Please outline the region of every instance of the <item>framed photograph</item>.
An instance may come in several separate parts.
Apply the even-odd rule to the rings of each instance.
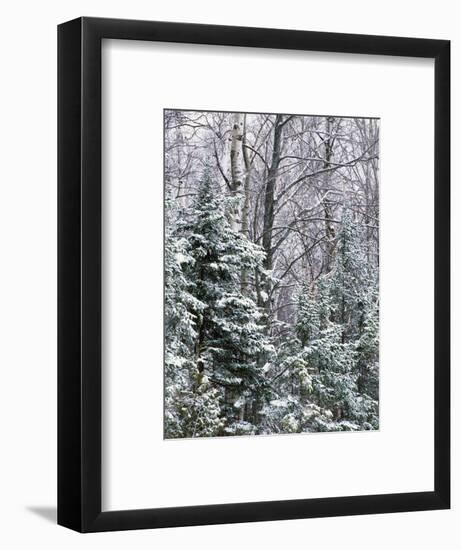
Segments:
[[[58,524],[85,532],[443,509],[450,507],[450,42],[439,40],[92,18],[83,17],[58,26],[58,233],[59,264],[58,283]]]

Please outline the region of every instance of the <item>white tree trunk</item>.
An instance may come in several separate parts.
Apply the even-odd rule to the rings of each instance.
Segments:
[[[242,189],[244,172],[242,164],[242,145],[244,126],[244,117],[243,113],[235,113],[232,118],[232,132],[230,156],[231,172],[231,180],[230,184],[231,194],[238,199],[240,199],[242,195]],[[232,218],[233,229],[239,232],[241,225],[241,200],[235,206]]]

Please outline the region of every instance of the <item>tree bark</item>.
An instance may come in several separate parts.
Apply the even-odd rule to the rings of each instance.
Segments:
[[[232,225],[233,229],[239,231],[241,228],[241,199],[242,194],[243,174],[241,156],[243,136],[244,116],[242,113],[236,113],[233,115],[231,145],[230,156],[231,176],[230,187],[231,195],[235,197],[237,202],[234,206],[232,214]]]
[[[245,170],[243,192],[244,195],[243,200],[242,214],[241,233],[248,239],[250,239],[249,222],[250,200],[250,189],[251,167],[251,163],[246,145],[246,116],[245,114],[243,120],[242,151]],[[242,278],[241,285],[242,293],[247,294],[249,285],[249,274],[247,269],[242,269]]]
[[[333,219],[332,212],[332,203],[326,196],[323,202],[324,209],[325,223],[326,249],[326,264],[325,269],[327,273],[331,270],[331,266],[333,262],[333,258],[335,250],[335,244],[334,240],[336,235],[334,226],[331,220]],[[333,154],[333,146],[334,138],[331,137],[331,127],[334,120],[332,117],[327,117],[326,122],[326,130],[327,134],[324,141],[325,147],[325,157],[323,167],[328,171],[331,167],[331,162]],[[329,184],[331,176],[331,171],[324,172],[323,193],[328,192]]]
[[[271,163],[269,167],[266,181],[264,197],[263,230],[262,239],[262,245],[265,252],[264,269],[271,272],[273,265],[273,258],[272,239],[275,211],[275,196],[277,179],[282,147],[283,115],[276,115],[273,133],[273,145]],[[262,285],[265,295],[262,299],[262,306],[264,307],[269,322],[271,298],[271,280],[266,276],[263,277]]]

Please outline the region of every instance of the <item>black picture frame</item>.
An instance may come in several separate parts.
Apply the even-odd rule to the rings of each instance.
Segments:
[[[64,23],[58,27],[58,288],[58,523],[80,532],[89,532],[366,514],[446,509],[450,506],[450,41],[440,40],[312,32],[287,30],[92,18],[83,17]],[[431,58],[435,63],[434,203],[435,225],[435,263],[434,444],[434,491],[424,492],[322,498],[151,509],[101,511],[101,156],[101,42],[103,38],[231,46]]]

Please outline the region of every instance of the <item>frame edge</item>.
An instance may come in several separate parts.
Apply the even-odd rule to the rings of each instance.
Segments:
[[[58,466],[57,523],[77,531],[82,531],[82,481],[83,477],[81,447],[81,313],[80,309],[81,295],[81,144],[81,46],[82,40],[81,19],[76,19],[58,26],[58,238],[58,448]]]
[[[451,459],[450,454],[450,404],[451,400],[450,389],[450,218],[450,57],[451,42],[447,40],[442,42],[435,58],[434,69],[434,92],[435,98],[434,121],[434,223],[435,230],[434,239],[434,407],[434,484],[435,490],[448,509],[451,501],[450,478]]]

